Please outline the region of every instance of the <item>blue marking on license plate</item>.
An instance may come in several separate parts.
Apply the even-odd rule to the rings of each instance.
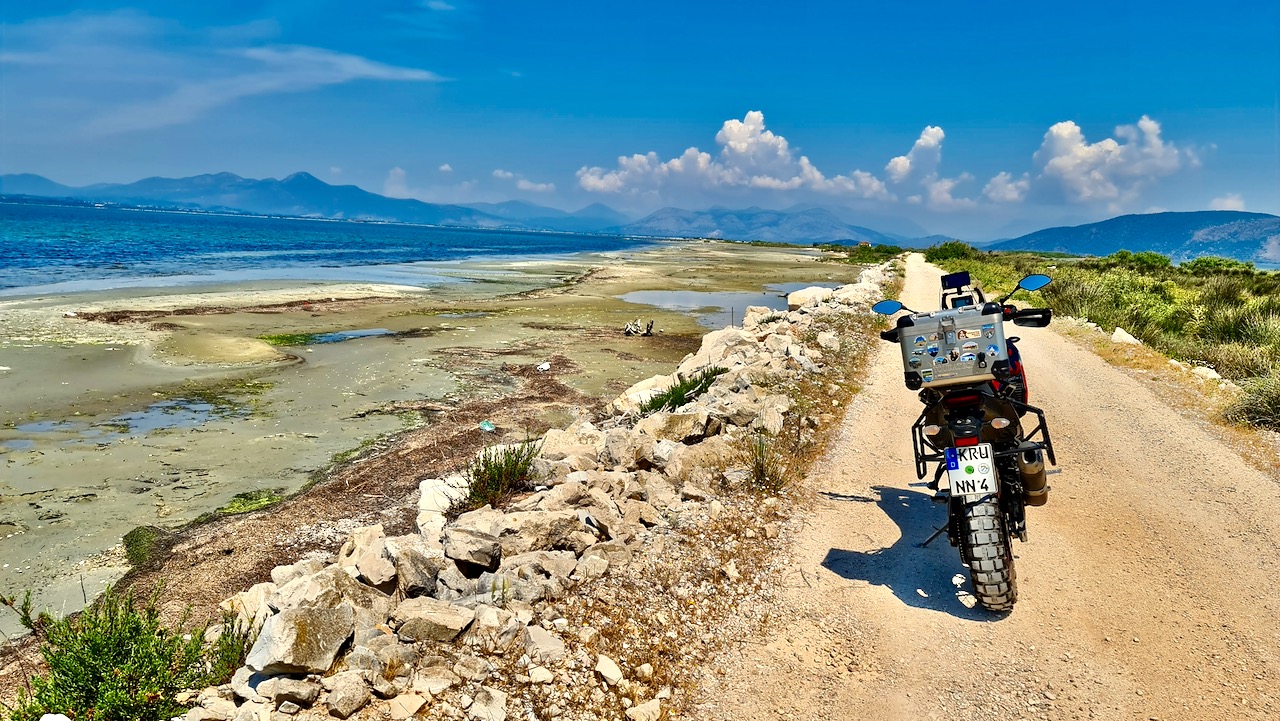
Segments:
[[[945,458],[948,472],[949,471],[959,470],[959,460],[955,449],[949,447],[945,449]]]

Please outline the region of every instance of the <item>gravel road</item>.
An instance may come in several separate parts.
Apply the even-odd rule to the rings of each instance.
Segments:
[[[1014,545],[1021,598],[1012,614],[996,615],[972,607],[966,570],[944,537],[923,549],[918,545],[945,521],[945,511],[913,475],[908,427],[921,409],[915,395],[903,387],[897,349],[883,343],[864,392],[856,399],[830,452],[807,481],[819,495],[795,549],[793,567],[764,639],[742,645],[716,676],[698,716],[707,719],[875,719],[881,721],[936,719],[1270,719],[1280,717],[1280,505],[1278,484],[1216,439],[1201,420],[1178,414],[1141,382],[1049,329],[1018,329],[1033,403],[1045,409],[1059,456],[1048,506],[1029,509],[1029,542]],[[914,254],[909,261],[903,301],[913,308],[935,308],[939,271]]]

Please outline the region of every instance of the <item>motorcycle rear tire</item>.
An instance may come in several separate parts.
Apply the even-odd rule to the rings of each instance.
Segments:
[[[1010,540],[997,499],[992,497],[977,503],[966,504],[961,511],[962,553],[969,567],[975,596],[980,606],[988,610],[998,612],[1011,611],[1017,599],[1016,575]]]

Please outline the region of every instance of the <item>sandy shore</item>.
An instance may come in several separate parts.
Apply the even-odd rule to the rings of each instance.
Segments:
[[[122,291],[0,300],[0,383],[6,391],[0,421],[0,594],[35,588],[42,603],[69,609],[125,571],[120,537],[137,526],[179,527],[249,491],[296,492],[345,453],[375,438],[427,432],[454,408],[501,417],[498,433],[476,433],[471,445],[541,433],[643,377],[666,372],[699,342],[718,303],[780,303],[768,284],[844,283],[857,272],[853,266],[819,262],[816,252],[715,243],[672,243],[645,250],[566,257],[443,264],[432,271],[458,280],[426,289],[368,284],[301,283]],[[379,330],[379,335],[333,343],[273,346],[260,337]],[[424,449],[422,457],[444,465],[465,463],[463,445]],[[653,337],[626,337],[620,328],[636,318],[656,323]],[[702,314],[621,300],[642,291],[646,302],[670,305],[705,303]],[[540,388],[531,368],[551,360],[554,385]],[[13,619],[0,615],[0,631],[14,632]]]

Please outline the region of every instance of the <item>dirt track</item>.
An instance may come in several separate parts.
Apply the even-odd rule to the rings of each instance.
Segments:
[[[1019,329],[1033,402],[1046,410],[1060,461],[1048,506],[1029,510],[1029,543],[1014,543],[1021,600],[1011,615],[996,615],[967,607],[967,572],[944,538],[918,548],[946,516],[912,472],[908,427],[920,410],[915,394],[903,388],[897,349],[884,343],[865,390],[852,407],[833,450],[807,481],[820,496],[794,551],[796,563],[762,645],[746,644],[713,688],[699,716],[708,719],[874,719],[884,721],[935,719],[1267,719],[1280,717],[1280,486],[1209,434],[1203,423],[1177,414],[1139,381],[1050,330]],[[915,308],[935,308],[938,271],[914,255],[909,263],[904,302]]]

